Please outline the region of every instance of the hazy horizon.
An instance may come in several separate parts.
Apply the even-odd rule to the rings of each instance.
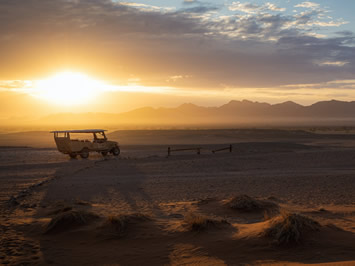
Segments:
[[[355,126],[355,101],[349,102],[333,100],[327,101],[317,102],[311,105],[301,105],[291,101],[275,104],[271,104],[263,102],[253,102],[248,100],[238,101],[233,100],[218,106],[201,106],[190,103],[184,103],[174,107],[145,107],[139,108],[126,112],[117,113],[95,112],[61,112],[49,114],[45,114],[37,117],[33,115],[6,118],[2,118],[0,130],[5,131],[22,131],[63,129],[74,128],[78,129],[83,128],[95,128],[100,127],[107,128],[111,130],[118,129],[194,129],[236,128],[251,127],[301,127],[324,126],[347,126],[351,127]]]

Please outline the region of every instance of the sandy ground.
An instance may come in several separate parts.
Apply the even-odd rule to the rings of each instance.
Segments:
[[[348,139],[300,138],[287,139],[279,136],[263,141],[259,138],[254,142],[251,133],[249,141],[233,143],[233,152],[210,153],[212,149],[227,146],[222,144],[198,145],[203,148],[201,156],[189,151],[166,156],[167,145],[132,145],[122,146],[122,153],[118,158],[111,156],[104,158],[93,153],[88,160],[71,160],[54,149],[16,148],[12,147],[0,148],[0,190],[1,223],[0,264],[65,265],[218,265],[263,264],[298,264],[333,263],[347,265],[355,264],[355,148]],[[321,230],[306,234],[300,243],[289,245],[278,245],[262,234],[274,219],[283,211],[305,215],[320,223]],[[278,205],[277,212],[269,213],[265,210],[246,212],[233,210],[226,205],[227,200],[234,196],[243,194]],[[225,220],[227,224],[196,232],[189,229],[186,218],[192,215],[199,215],[217,220]],[[51,225],[56,218],[72,212],[91,214],[80,224],[64,223],[50,231]],[[122,215],[126,217],[119,230],[112,221]],[[174,147],[192,146],[180,144]]]

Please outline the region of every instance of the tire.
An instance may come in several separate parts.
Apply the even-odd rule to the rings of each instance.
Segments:
[[[105,156],[103,157],[107,156],[108,152],[107,151],[103,151],[102,153],[101,151],[102,156]]]
[[[69,153],[70,158],[72,159],[76,159],[77,155],[76,153]]]
[[[120,154],[120,150],[119,147],[115,146],[111,151],[114,156],[118,156]]]
[[[81,158],[86,159],[89,157],[89,150],[86,148],[85,148],[81,151],[80,156]]]

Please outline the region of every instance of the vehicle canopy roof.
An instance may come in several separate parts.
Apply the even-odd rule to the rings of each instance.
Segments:
[[[108,130],[100,129],[85,129],[83,130],[71,130],[55,131],[50,131],[50,133],[97,133],[106,131]]]

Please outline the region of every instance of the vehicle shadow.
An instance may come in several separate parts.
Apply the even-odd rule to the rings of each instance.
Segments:
[[[149,194],[145,192],[143,186],[147,176],[138,169],[133,161],[116,159],[111,157],[104,160],[88,161],[86,166],[76,169],[68,163],[67,169],[61,169],[58,173],[59,177],[54,180],[49,184],[40,204],[43,208],[35,216],[48,219],[54,215],[47,215],[56,211],[54,206],[64,206],[63,210],[68,207],[74,210],[87,210],[100,216],[100,223],[91,225],[83,230],[71,230],[52,235],[40,234],[39,239],[44,263],[75,264],[91,264],[114,263],[120,258],[120,263],[124,262],[128,264],[136,262],[140,266],[145,259],[152,262],[156,265],[166,265],[169,261],[168,256],[172,249],[166,243],[166,236],[160,225],[155,223],[153,219],[146,224],[138,224],[129,229],[130,236],[121,238],[103,239],[100,235],[100,224],[107,221],[111,216],[118,216],[122,214],[133,213],[143,214],[151,217],[160,212],[159,207],[154,204]],[[137,238],[143,238],[139,241],[132,241]],[[82,202],[88,205],[81,206]],[[136,251],[137,256],[133,255]]]
[[[138,169],[134,160],[121,160],[113,157],[109,157],[102,160],[96,160],[80,161],[80,166],[75,164],[76,162],[72,160],[68,161],[67,165],[57,171],[57,178],[48,185],[47,191],[42,200],[43,205],[49,205],[59,201],[63,201],[71,204],[78,200],[87,201],[94,205],[108,205],[114,211],[124,211],[135,212],[146,211],[152,202],[151,198],[145,191],[143,187],[147,177],[143,172]],[[158,206],[150,206],[154,209]]]

